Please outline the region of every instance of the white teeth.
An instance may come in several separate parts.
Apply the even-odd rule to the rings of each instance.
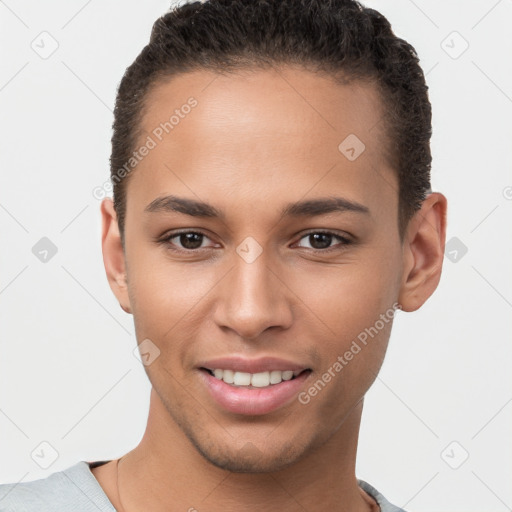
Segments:
[[[270,384],[276,384],[281,382],[282,380],[282,372],[280,371],[271,371],[270,374]]]
[[[251,384],[251,375],[250,373],[242,372],[235,372],[234,377],[234,384],[238,386],[247,386]]]
[[[225,382],[229,384],[233,384],[234,382],[234,372],[231,370],[219,370],[224,373],[223,374],[220,378]]]
[[[257,374],[252,374],[251,381],[251,385],[255,387],[264,387],[269,386],[270,382],[270,374],[267,370],[266,372],[256,373]]]
[[[247,372],[235,372],[231,370],[215,369],[212,370],[214,377],[229,384],[233,384],[236,386],[251,386],[261,388],[287,381],[300,374],[303,370],[291,371],[292,370],[283,371],[277,370],[261,372],[252,374]]]

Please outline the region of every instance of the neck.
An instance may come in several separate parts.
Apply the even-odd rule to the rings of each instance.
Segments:
[[[217,467],[202,457],[177,425],[173,421],[153,388],[151,395],[149,418],[144,436],[138,446],[124,456],[118,466],[118,480],[121,509],[127,512],[150,510],[157,512],[169,511],[169,504],[176,510],[227,512],[242,510],[249,512],[261,511],[268,508],[282,512],[302,510],[347,510],[358,512],[371,510],[372,500],[358,487],[355,475],[355,465],[359,427],[363,404],[362,400],[351,410],[336,433],[328,441],[285,469],[270,473],[233,473]]]

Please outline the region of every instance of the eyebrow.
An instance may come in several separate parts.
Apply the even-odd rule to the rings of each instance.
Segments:
[[[296,202],[285,205],[281,212],[281,216],[296,216],[311,217],[330,213],[345,212],[353,212],[365,214],[370,214],[369,208],[357,202],[348,200],[340,197],[326,197]],[[226,219],[224,213],[208,203],[191,199],[169,195],[157,198],[147,205],[144,211],[152,213],[159,212],[171,213],[176,212],[195,217],[216,218]]]

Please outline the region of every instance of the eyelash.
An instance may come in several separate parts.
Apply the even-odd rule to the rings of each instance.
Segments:
[[[302,235],[299,241],[313,234],[317,234],[330,235],[338,240],[340,243],[325,249],[318,249],[302,247],[304,249],[318,253],[328,253],[337,250],[342,250],[347,246],[354,242],[349,238],[328,230],[312,230]],[[176,252],[192,254],[202,250],[202,249],[206,249],[209,247],[203,247],[195,249],[184,249],[173,247],[171,240],[185,234],[194,234],[201,235],[206,238],[210,238],[204,233],[197,230],[181,230],[183,231],[174,232],[165,236],[160,242],[168,246],[169,249]]]

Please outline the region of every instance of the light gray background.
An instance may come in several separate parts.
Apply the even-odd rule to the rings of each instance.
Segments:
[[[1,230],[0,273],[0,482],[28,481],[48,475],[78,461],[116,458],[133,448],[143,435],[148,409],[149,384],[142,366],[132,353],[136,345],[131,317],[122,311],[108,287],[101,256],[99,203],[91,191],[107,181],[112,115],[116,87],[124,71],[147,42],[152,22],[169,8],[169,1],[84,0],[36,2],[0,1],[0,142],[0,220]],[[419,312],[398,315],[382,372],[367,396],[360,438],[357,474],[383,492],[389,500],[412,511],[504,511],[512,508],[512,457],[511,314],[512,108],[512,1],[373,0],[365,3],[386,14],[398,35],[410,41],[417,50],[427,77],[433,109],[433,187],[448,196],[450,253],[446,258],[442,281],[436,293]],[[31,250],[42,237],[49,237],[58,252],[44,264]],[[52,38],[59,44],[55,52],[44,60],[30,45],[42,52],[52,49]]]

